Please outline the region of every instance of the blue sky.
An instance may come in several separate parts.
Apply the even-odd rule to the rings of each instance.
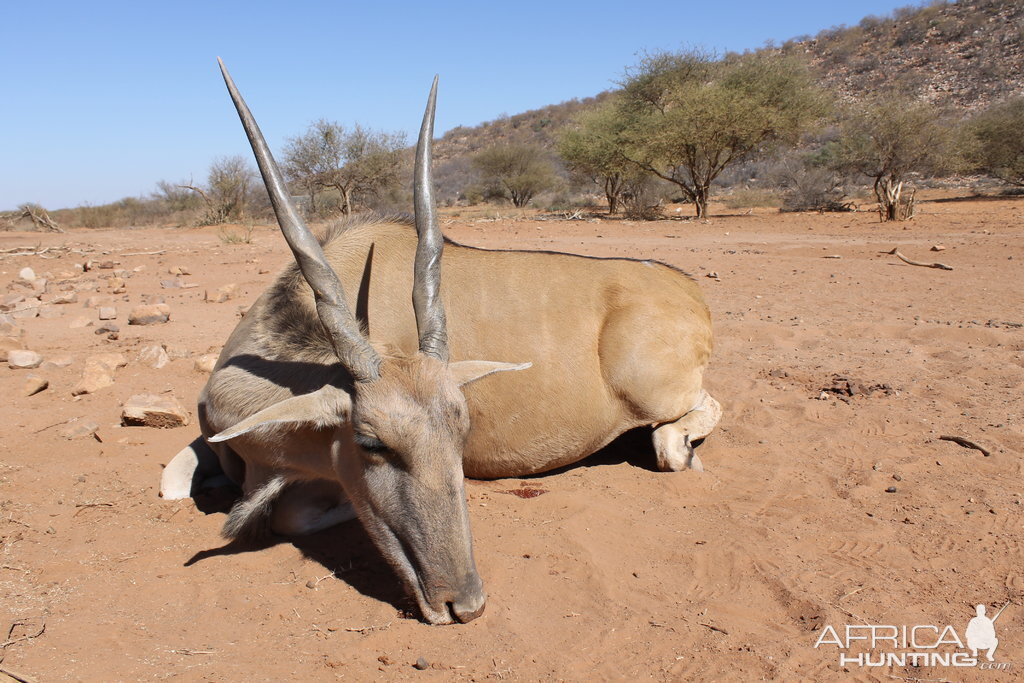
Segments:
[[[216,67],[216,56],[222,56],[275,151],[318,117],[409,134],[416,128],[433,73],[441,74],[436,133],[608,90],[642,52],[691,47],[741,51],[841,24],[853,25],[868,14],[884,15],[913,2],[888,0],[826,1],[819,0],[617,1],[411,2],[215,1],[135,2],[11,0],[0,11],[5,30],[0,45],[0,211],[31,200],[51,209],[107,202],[151,193],[159,179],[204,181],[210,161],[219,156],[250,153]]]

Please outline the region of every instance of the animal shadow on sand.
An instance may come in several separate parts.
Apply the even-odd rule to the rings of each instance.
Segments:
[[[379,553],[357,519],[307,536],[287,537],[271,536],[262,541],[235,539],[220,547],[199,551],[184,564],[190,566],[212,557],[256,552],[284,543],[290,543],[307,558],[317,562],[335,576],[366,596],[389,604],[403,614],[416,614],[415,604],[405,593],[392,569]],[[638,428],[624,433],[601,450],[579,462],[544,473],[515,479],[550,477],[576,469],[620,464],[626,462],[636,467],[656,471],[650,428]],[[225,486],[194,493],[196,508],[206,514],[225,514],[242,494],[238,488]]]

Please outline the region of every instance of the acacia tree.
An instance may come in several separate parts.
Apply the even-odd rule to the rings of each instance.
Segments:
[[[609,207],[609,214],[616,214],[623,194],[629,185],[635,185],[645,173],[638,165],[630,162],[621,152],[625,119],[619,115],[619,102],[609,100],[579,115],[573,125],[564,130],[558,142],[558,151],[570,171],[583,176],[602,187]]]
[[[483,150],[473,157],[473,163],[481,175],[484,182],[499,190],[498,194],[505,196],[517,207],[525,207],[537,193],[549,188],[554,184],[556,179],[552,164],[542,149],[536,146],[521,144],[506,144],[493,146]]]
[[[309,192],[314,210],[316,189],[333,188],[339,192],[341,199],[341,211],[350,216],[354,198],[358,196],[373,196],[398,183],[402,160],[402,151],[406,145],[405,135],[398,133],[373,132],[357,124],[349,131],[339,124],[322,119],[311,124],[305,134],[289,140],[283,154],[284,166],[290,178],[299,183]]]
[[[245,158],[239,155],[216,158],[212,163],[208,174],[206,190],[190,183],[180,186],[193,191],[202,197],[207,207],[206,214],[202,219],[202,223],[207,225],[223,223],[229,220],[240,220],[244,217],[247,206],[251,198],[251,190],[256,175]]]
[[[894,97],[887,97],[866,102],[854,108],[841,124],[841,132],[837,144],[837,167],[858,172],[873,179],[873,189],[879,205],[880,216],[883,221],[911,219],[914,214],[914,193],[904,194],[904,185],[910,173],[939,169],[949,160],[950,129],[941,122],[939,111],[930,104]]]
[[[1013,99],[994,105],[965,123],[964,155],[971,169],[980,171],[1011,185],[1024,186],[1024,96]]]
[[[645,57],[626,77],[617,109],[623,120],[620,153],[638,167],[676,185],[695,206],[697,218],[705,216],[711,184],[726,167],[754,156],[781,142],[794,142],[827,112],[826,99],[801,61],[794,58],[757,53],[736,55],[720,60],[707,53],[695,50],[677,54],[659,53]]]

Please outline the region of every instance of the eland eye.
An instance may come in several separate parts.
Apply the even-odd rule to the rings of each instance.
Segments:
[[[382,441],[381,441],[376,437],[356,432],[354,436],[354,440],[359,447],[370,452],[381,452],[389,450]]]

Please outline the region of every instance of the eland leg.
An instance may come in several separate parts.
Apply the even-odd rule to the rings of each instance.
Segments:
[[[720,419],[722,412],[720,404],[705,391],[702,391],[700,399],[696,407],[674,422],[663,424],[654,429],[653,438],[658,468],[662,471],[680,471],[684,469],[692,469],[701,473],[704,469],[701,461],[694,451],[693,442],[706,437],[714,428]]]

